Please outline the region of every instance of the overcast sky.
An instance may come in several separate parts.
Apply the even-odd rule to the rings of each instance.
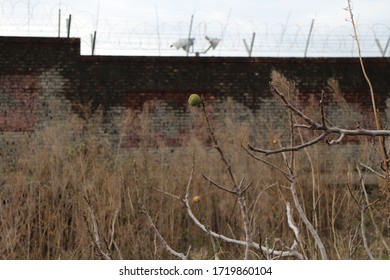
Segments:
[[[82,52],[86,54],[90,52],[91,45],[90,34],[97,30],[96,54],[177,55],[185,55],[184,51],[168,47],[177,39],[188,37],[191,15],[194,15],[192,35],[195,39],[194,51],[201,51],[207,48],[208,43],[204,38],[205,35],[224,39],[217,48],[206,55],[247,55],[243,39],[250,45],[252,33],[257,32],[253,50],[253,55],[303,55],[308,39],[311,23],[315,19],[312,36],[308,50],[308,55],[335,53],[334,55],[353,55],[354,51],[350,36],[352,32],[351,25],[345,20],[349,15],[344,9],[347,5],[347,0],[195,0],[67,0],[52,1],[38,0],[0,0],[1,6],[0,32],[5,35],[56,36],[58,31],[58,9],[61,8],[61,36],[66,36],[66,17],[72,13],[71,36],[82,37]],[[380,55],[375,39],[377,38],[384,50],[390,34],[390,0],[353,0],[353,5],[355,18],[358,23],[368,55]],[[276,51],[274,46],[281,47]]]
[[[335,24],[343,22],[346,15],[344,8],[348,5],[346,0],[232,0],[199,0],[195,1],[185,0],[136,0],[60,0],[61,5],[70,6],[75,10],[87,10],[96,14],[99,4],[100,6],[100,16],[105,17],[111,17],[117,15],[122,16],[126,16],[135,20],[151,21],[155,21],[155,8],[158,8],[159,16],[164,19],[181,20],[187,20],[193,13],[202,20],[225,20],[231,8],[231,18],[239,20],[268,20],[285,21],[290,12],[290,19],[299,21],[310,20],[315,16],[320,20]],[[389,20],[390,1],[386,0],[354,0],[353,3],[356,17],[360,17],[366,20]]]

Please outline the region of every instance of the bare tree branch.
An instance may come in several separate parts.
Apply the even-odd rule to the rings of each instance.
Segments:
[[[140,212],[145,215],[149,223],[153,229],[157,237],[160,241],[166,250],[168,252],[174,256],[180,259],[184,260],[188,260],[191,246],[189,248],[186,255],[183,254],[176,251],[171,247],[169,245],[165,239],[161,234],[157,228],[147,209],[139,196],[139,183],[137,173],[137,167],[138,166],[134,165],[134,170],[135,182],[137,191],[137,195],[138,203],[140,208]],[[181,200],[181,198],[164,191],[158,189],[154,189],[157,191],[173,197]]]
[[[152,189],[157,190],[155,191],[159,192],[172,197],[180,200],[182,199],[180,197],[170,193],[164,191],[160,189],[154,188]]]
[[[368,76],[364,64],[361,52],[360,42],[356,26],[352,9],[352,5],[351,0],[348,0],[348,6],[347,10],[349,13],[352,26],[354,33],[354,38],[356,42],[359,60],[362,72],[365,78],[370,90],[370,94],[375,123],[377,130],[381,130],[381,121],[378,108],[377,108],[375,100],[375,95],[373,87],[369,77]],[[389,156],[386,149],[386,145],[385,143],[386,139],[383,134],[380,140],[381,154],[385,172],[387,177],[389,177],[389,168],[388,164],[389,160]]]
[[[361,232],[363,243],[363,245],[368,256],[371,260],[374,260],[374,258],[368,244],[367,238],[365,232],[365,228],[364,211],[365,206],[362,206],[361,209]]]
[[[153,229],[156,235],[160,241],[163,245],[166,250],[167,251],[172,255],[180,259],[184,260],[188,260],[189,259],[190,247],[188,250],[186,255],[183,254],[176,251],[170,247],[166,241],[157,228],[154,222],[149,213],[144,205],[140,202],[139,205],[140,205],[141,213],[143,213],[146,217],[149,223]]]
[[[372,168],[362,163],[359,163],[361,166],[370,171],[378,176],[383,179],[386,179],[386,176],[378,172]]]
[[[295,238],[293,245],[291,247],[292,250],[298,250],[299,243],[298,245],[298,243],[300,239],[300,235],[299,230],[295,224],[294,224],[291,211],[291,207],[289,202],[286,202],[286,212],[288,224],[289,226],[292,230],[294,234]]]
[[[115,233],[115,222],[116,222],[119,211],[119,209],[116,209],[114,215],[113,220],[111,226],[111,230],[109,246],[110,249],[113,244],[118,253],[121,260],[123,259],[121,252],[116,242],[115,241],[115,237],[114,239]]]
[[[281,99],[287,108],[288,108],[297,115],[301,118],[312,127],[315,128],[318,126],[322,126],[321,125],[317,123],[303,113],[290,103],[284,94],[276,88],[272,82],[270,82],[271,91],[272,89]]]
[[[294,151],[298,151],[302,149],[313,145],[319,142],[324,139],[327,134],[326,133],[322,133],[321,135],[314,139],[306,143],[299,145],[290,147],[286,147],[278,149],[273,150],[269,150],[258,148],[253,147],[252,145],[248,144],[248,148],[253,151],[256,152],[264,153],[266,155],[274,154],[278,153]]]
[[[236,194],[236,192],[228,189],[224,187],[223,187],[217,183],[210,179],[206,176],[202,174],[202,177],[216,187],[224,191],[232,194]]]
[[[242,216],[246,242],[245,253],[245,259],[250,259],[250,244],[252,243],[252,239],[250,227],[250,221],[248,211],[246,204],[245,198],[242,191],[241,192],[241,187],[243,180],[238,184],[232,169],[232,167],[220,145],[219,145],[212,126],[206,111],[205,105],[203,101],[201,101],[202,111],[204,116],[206,120],[208,130],[215,148],[219,153],[220,157],[226,168],[231,181],[233,185],[233,191],[237,197],[241,212],[241,216]]]
[[[294,151],[291,151],[290,155],[290,159],[288,162],[287,157],[285,152],[282,152],[282,155],[286,163],[289,173],[290,189],[293,199],[295,208],[296,208],[299,215],[302,220],[307,228],[314,239],[317,246],[320,252],[322,260],[328,259],[327,253],[324,245],[317,231],[309,220],[299,200],[296,187],[295,166]],[[294,120],[291,110],[290,112],[290,145],[293,146],[294,141]]]
[[[252,186],[252,182],[251,182],[247,185],[248,186],[244,188],[241,192],[243,194]]]
[[[203,224],[199,221],[192,211],[190,204],[190,188],[192,181],[194,170],[194,166],[193,166],[190,174],[188,182],[186,188],[186,194],[182,200],[189,216],[198,227],[203,231],[211,236],[222,240],[229,243],[236,244],[248,247],[247,241],[237,240],[215,232],[209,229]],[[304,259],[302,254],[295,250],[289,251],[280,251],[274,250],[261,246],[257,243],[252,241],[249,243],[249,247],[262,252],[266,252],[268,254],[272,254],[276,256],[285,257],[294,257],[300,259]]]
[[[320,107],[322,122],[322,124],[325,128],[326,126],[326,120],[324,112],[324,91],[322,91],[321,96],[320,103],[319,101],[320,105]]]
[[[327,141],[325,142],[330,145],[336,144],[339,144],[341,142],[345,135],[344,133],[341,133],[339,137],[339,138],[333,140]]]
[[[85,200],[88,206],[88,212],[89,212],[92,223],[92,230],[88,227],[88,229],[95,246],[102,259],[106,260],[110,260],[112,259],[109,253],[104,252],[102,248],[100,235],[99,233],[97,221],[95,216],[93,207],[90,201],[87,196],[84,196],[84,200]],[[86,222],[88,226],[88,221],[86,217],[85,223]]]
[[[241,146],[247,153],[249,155],[253,158],[259,161],[268,165],[276,170],[280,171],[285,177],[288,177],[289,175],[288,173],[279,167],[275,165],[270,162],[258,157],[252,153],[247,150],[242,144]]]
[[[274,86],[272,82],[270,84],[271,88],[281,99],[284,104],[290,111],[304,120],[308,124],[294,124],[293,127],[296,128],[304,128],[310,130],[317,131],[321,131],[322,133],[314,139],[302,144],[298,145],[293,145],[290,147],[283,147],[279,149],[270,150],[258,148],[253,147],[251,144],[248,144],[248,148],[253,151],[263,153],[267,155],[291,151],[298,151],[302,149],[313,145],[318,143],[322,140],[329,135],[339,135],[338,139],[327,141],[328,144],[337,144],[341,142],[345,136],[360,136],[381,137],[390,136],[390,130],[380,130],[382,129],[372,130],[359,128],[355,129],[346,129],[337,127],[330,124],[326,119],[324,115],[323,106],[323,95],[320,102],[321,116],[322,123],[318,123],[311,118],[305,115],[302,111],[297,108],[287,99],[285,95]],[[329,126],[326,124],[327,122]]]
[[[375,221],[374,216],[372,211],[372,207],[371,206],[376,202],[370,203],[369,199],[365,185],[364,178],[359,167],[357,167],[357,168],[359,175],[360,182],[364,196],[366,204],[367,205],[363,208],[367,208],[370,216],[371,221],[374,226],[376,235],[378,236],[384,246],[384,247],[388,253],[390,252],[390,248],[387,243],[382,234],[376,222]]]

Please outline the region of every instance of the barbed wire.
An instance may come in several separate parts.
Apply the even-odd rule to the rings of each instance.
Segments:
[[[187,55],[185,51],[170,46],[179,39],[187,39],[189,32],[190,21],[176,21],[165,18],[165,21],[143,22],[139,21],[135,23],[122,15],[113,17],[102,18],[91,12],[74,10],[69,6],[44,2],[37,2],[33,4],[25,0],[13,1],[7,0],[0,2],[0,36],[67,36],[67,30],[66,19],[71,15],[70,37],[81,37],[81,54],[91,54],[91,34],[97,30],[95,54],[124,55]],[[251,52],[252,56],[357,56],[356,45],[351,35],[352,27],[348,22],[341,26],[333,26],[314,21],[305,23],[301,22],[287,24],[271,22],[258,22],[252,21],[242,22],[231,20],[227,22],[212,20],[208,21],[194,22],[191,32],[191,37],[195,38],[195,42],[190,51],[191,56],[197,52],[201,55],[224,56],[248,56],[248,47],[255,32],[255,38]],[[363,56],[389,56],[390,26],[390,22],[358,24]],[[203,53],[211,45],[204,37],[223,39],[216,48]],[[245,39],[247,47],[243,41]]]

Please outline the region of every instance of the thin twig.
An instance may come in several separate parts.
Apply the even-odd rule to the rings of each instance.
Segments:
[[[271,90],[273,90],[281,99],[287,108],[288,108],[297,115],[304,120],[310,125],[314,127],[318,125],[318,124],[311,119],[312,118],[307,117],[304,113],[299,110],[289,102],[285,95],[280,91],[276,88],[272,82],[268,83],[270,84]]]
[[[321,114],[322,124],[325,128],[326,126],[326,120],[324,112],[324,93],[325,95],[324,91],[322,91],[321,96],[320,103],[319,101]]]
[[[109,247],[110,249],[113,244],[118,253],[121,260],[123,259],[121,252],[116,242],[115,241],[115,237],[114,239],[115,233],[115,223],[117,219],[119,211],[119,209],[116,209],[114,215],[113,220],[111,226],[111,235],[109,245]]]
[[[155,190],[158,192],[159,192],[172,197],[176,199],[181,200],[181,197],[175,195],[162,190],[161,189],[153,188]]]
[[[227,159],[222,149],[219,145],[212,126],[207,113],[206,110],[204,102],[203,103],[203,99],[201,103],[202,109],[202,111],[206,121],[207,127],[208,130],[212,140],[214,147],[218,152],[220,155],[222,161],[226,167],[228,171],[229,176],[235,188],[236,187],[238,186],[236,179],[233,173],[231,165]]]
[[[251,182],[247,185],[248,186],[244,188],[241,192],[243,194],[252,186],[252,182]]]
[[[305,148],[303,149],[308,159],[310,166],[311,170],[312,188],[312,198],[313,210],[314,224],[316,228],[318,225],[317,212],[317,208],[316,197],[317,187],[318,187],[316,182],[314,166],[312,158],[308,150],[308,149]],[[300,129],[299,128],[298,132],[300,139],[302,143],[304,142],[302,133]],[[320,103],[321,107],[323,107],[323,104],[324,93],[322,93],[322,95]],[[325,122],[325,118],[323,118],[323,124],[326,125]],[[323,116],[323,108],[321,109],[321,113]],[[294,117],[294,119],[294,124],[296,121]]]
[[[143,203],[139,203],[140,205],[141,213],[143,213],[146,217],[149,223],[153,229],[157,237],[160,241],[166,250],[168,252],[172,255],[180,259],[184,260],[188,260],[189,258],[189,250],[187,251],[187,255],[185,255],[176,251],[169,246],[169,245],[159,231],[156,226],[154,222],[146,208]]]
[[[268,165],[276,170],[280,171],[285,177],[288,177],[289,175],[286,171],[275,165],[270,162],[258,157],[252,153],[242,145],[241,146],[247,153],[249,155],[253,158],[259,161]]]
[[[310,141],[303,144],[290,147],[286,147],[278,149],[272,150],[270,150],[258,148],[253,147],[251,144],[248,144],[248,148],[253,151],[263,153],[266,155],[274,154],[279,153],[295,151],[298,151],[302,149],[313,145],[319,142],[325,138],[327,134],[328,133],[322,133],[321,135],[314,139]]]
[[[365,221],[364,212],[367,207],[363,205],[365,204],[362,202],[360,206],[361,218],[360,229],[361,227],[361,235],[363,243],[364,248],[368,256],[371,260],[374,260],[374,258],[369,247],[365,231]],[[366,194],[364,179],[361,172],[359,168],[357,167],[359,175],[359,178],[363,192]]]
[[[344,132],[343,134],[342,132],[339,137],[339,138],[328,141],[326,141],[327,144],[331,145],[335,144],[338,144],[342,141],[345,136]]]
[[[205,118],[207,124],[207,128],[211,137],[214,147],[219,153],[220,157],[226,168],[231,181],[233,185],[233,191],[235,192],[240,207],[244,230],[246,242],[245,251],[245,255],[244,257],[246,260],[250,258],[250,245],[252,241],[250,226],[250,221],[245,199],[241,190],[241,185],[243,181],[239,184],[237,184],[237,181],[233,172],[232,167],[220,145],[219,145],[212,126],[206,111],[205,104],[202,98],[201,103],[202,111]]]
[[[140,209],[140,212],[145,215],[149,223],[153,229],[157,237],[160,241],[164,247],[167,252],[180,259],[184,260],[188,260],[189,259],[190,247],[188,250],[187,254],[185,255],[182,253],[176,251],[171,247],[169,245],[157,228],[147,209],[141,199],[139,195],[139,185],[137,173],[137,167],[135,163],[133,167],[134,169],[134,173],[137,192],[137,198]],[[180,197],[174,195],[164,191],[158,189],[154,189],[157,191],[173,197],[182,200]]]
[[[84,196],[84,200],[86,201],[88,207],[87,207],[92,223],[92,229],[90,232],[93,241],[98,252],[102,258],[102,259],[106,260],[110,260],[112,259],[109,253],[104,252],[102,248],[100,235],[99,233],[97,221],[95,216],[93,207],[90,201],[87,196]]]
[[[361,199],[358,200],[355,196],[352,190],[350,185],[348,183],[347,185],[347,189],[353,200],[355,202],[358,207],[360,207],[360,205],[359,200]]]
[[[372,224],[374,225],[376,235],[378,236],[387,252],[390,253],[390,248],[387,243],[382,234],[376,222],[375,221],[371,205],[374,203],[370,203],[367,191],[365,186],[364,179],[359,167],[357,167],[358,173],[359,173],[360,181],[366,204],[366,206],[365,206],[368,210]]]
[[[206,176],[202,174],[202,177],[216,187],[219,188],[219,189],[224,191],[235,195],[236,193],[237,192],[228,189],[224,187],[223,187],[217,183],[210,179]]]
[[[380,117],[378,114],[378,110],[375,101],[375,96],[372,84],[366,72],[362,56],[361,51],[360,43],[354,18],[351,0],[348,0],[348,7],[347,9],[350,15],[351,23],[353,28],[354,34],[354,38],[356,42],[357,46],[359,60],[363,74],[369,87],[372,105],[375,122],[377,131],[381,129],[381,122]],[[386,140],[384,136],[380,138],[381,153],[384,165],[386,176],[389,176],[389,166],[388,168],[389,157],[386,148],[385,142]]]
[[[282,154],[289,170],[290,189],[293,199],[295,208],[296,208],[299,215],[302,220],[307,228],[314,239],[317,246],[320,252],[322,260],[328,259],[325,247],[317,231],[309,220],[299,200],[296,188],[295,170],[295,166],[294,151],[291,151],[290,155],[290,159],[288,162],[285,152],[282,152]],[[290,110],[290,145],[294,147],[294,120],[292,112]]]
[[[365,229],[364,212],[364,206],[362,206],[361,209],[361,232],[363,243],[363,245],[368,256],[371,260],[374,260],[374,258],[370,249],[368,245],[367,236],[366,238]]]
[[[386,179],[386,176],[378,172],[372,168],[360,162],[359,163],[360,165],[366,169],[370,171],[378,176],[383,179]]]

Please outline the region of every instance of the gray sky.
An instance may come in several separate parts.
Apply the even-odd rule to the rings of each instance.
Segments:
[[[144,21],[155,21],[155,8],[158,7],[159,15],[162,19],[181,20],[187,20],[193,12],[201,20],[225,20],[230,9],[232,10],[231,15],[231,20],[268,21],[284,21],[290,12],[290,19],[299,21],[310,20],[315,16],[322,21],[330,23],[342,23],[347,14],[344,9],[347,5],[347,0],[245,0],[200,0],[196,1],[180,0],[144,0],[140,1],[122,0],[61,0],[60,3],[65,6],[69,5],[76,10],[87,10],[93,13],[96,13],[100,4],[100,16],[105,17],[110,17],[118,15]],[[353,3],[356,15],[367,20],[389,20],[389,15],[390,1],[386,0],[354,0]]]
[[[192,35],[195,39],[194,51],[203,52],[209,45],[204,35],[223,39],[215,50],[211,49],[204,55],[233,55],[244,56],[248,55],[244,45],[243,38],[250,45],[252,33],[256,32],[253,50],[254,56],[303,56],[308,40],[312,20],[315,19],[307,51],[307,56],[355,56],[356,49],[350,35],[352,31],[351,24],[345,20],[350,15],[344,9],[347,5],[347,0],[202,0],[195,1],[183,0],[137,0],[64,0],[56,1],[34,0],[1,0],[0,35],[37,36],[58,36],[58,11],[61,7],[61,36],[66,36],[66,17],[72,13],[71,36],[82,38],[82,54],[89,54],[91,50],[90,34],[97,30],[96,54],[129,55],[186,55],[185,51],[170,48],[171,43],[188,37],[191,15],[194,15]],[[390,0],[354,0],[353,4],[355,19],[358,23],[364,54],[371,56],[381,56],[376,38],[384,51],[390,32]]]

